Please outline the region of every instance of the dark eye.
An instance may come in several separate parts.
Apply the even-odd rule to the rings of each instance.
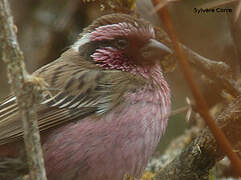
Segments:
[[[128,40],[126,39],[120,39],[116,40],[116,46],[120,49],[125,49],[128,45]]]

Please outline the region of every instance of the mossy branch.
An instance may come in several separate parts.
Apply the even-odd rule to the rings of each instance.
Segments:
[[[222,150],[218,145],[212,134],[209,129],[210,128],[205,128],[186,148],[169,163],[162,169],[157,173],[154,179],[156,180],[171,179],[176,180],[183,179],[187,180],[198,179],[208,179],[209,171],[215,164],[216,162],[220,160],[224,157],[224,153],[222,153]],[[234,148],[235,149],[240,151],[240,147],[241,139],[240,141],[241,131],[241,96],[239,96],[231,103],[220,113],[216,119],[216,121]],[[173,148],[169,148],[163,156],[167,159],[173,158]],[[176,148],[175,151],[179,151],[181,150]],[[172,157],[168,156],[171,155]]]

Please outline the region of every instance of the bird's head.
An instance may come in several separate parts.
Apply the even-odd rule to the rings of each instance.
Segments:
[[[146,21],[129,15],[121,14],[109,14],[101,17],[94,21],[91,25],[86,28],[72,48],[79,53],[79,55],[90,61],[93,61],[96,65],[106,69],[120,70],[134,73],[140,69],[144,69],[148,67],[151,67],[162,60],[173,52],[169,48],[160,42],[159,43],[156,39],[155,31],[152,25]]]

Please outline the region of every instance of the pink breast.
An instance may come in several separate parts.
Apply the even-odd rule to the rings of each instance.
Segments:
[[[126,102],[116,108],[99,119],[92,119],[88,118],[68,124],[52,131],[48,136],[47,140],[44,144],[44,151],[46,167],[49,180],[73,180],[78,180],[82,179],[87,180],[122,180],[124,174],[127,173],[139,178],[151,157],[158,143],[161,136],[165,131],[167,123],[167,119],[170,108],[170,93],[165,81],[160,89],[153,90],[150,88],[146,88],[140,91],[133,93],[125,94]]]

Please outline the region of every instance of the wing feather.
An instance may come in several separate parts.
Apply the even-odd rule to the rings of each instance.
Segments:
[[[78,57],[78,64],[73,64],[73,62],[77,62],[77,60],[65,61],[61,58],[45,66],[38,70],[33,74],[44,79],[49,84],[51,95],[47,93],[44,100],[38,105],[37,109],[39,128],[41,132],[70,121],[79,120],[86,117],[101,116],[110,111],[122,102],[123,94],[126,92],[135,90],[143,85],[143,79],[134,75],[114,70],[110,71],[98,69],[89,62],[85,62],[79,63],[79,55]],[[0,145],[14,141],[22,137],[23,133],[22,125],[20,119],[15,96],[10,96],[0,104]]]

